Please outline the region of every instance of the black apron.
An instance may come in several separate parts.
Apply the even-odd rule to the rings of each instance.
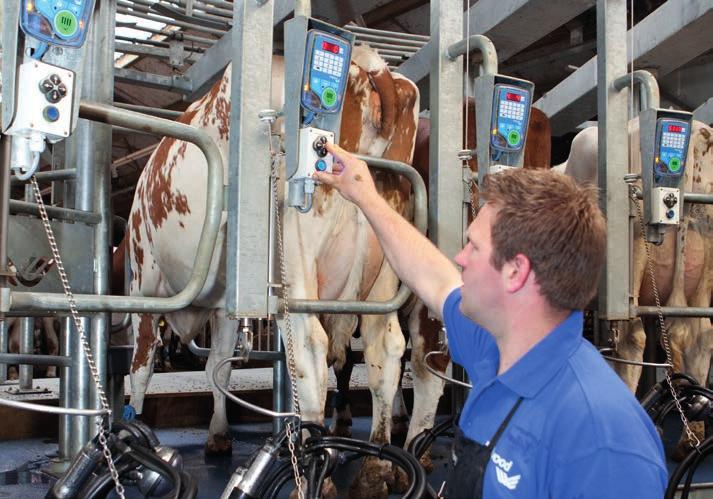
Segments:
[[[456,434],[452,451],[452,465],[446,483],[446,490],[445,497],[449,499],[481,499],[483,495],[484,476],[494,448],[523,400],[521,396],[517,401],[499,427],[487,446],[482,445],[466,437],[460,428],[456,427]]]

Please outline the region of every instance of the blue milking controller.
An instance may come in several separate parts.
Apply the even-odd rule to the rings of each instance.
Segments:
[[[301,104],[307,110],[317,114],[332,113],[338,113],[341,108],[345,92],[351,56],[351,44],[346,40],[340,37],[320,30],[313,29],[308,31],[304,65],[304,72],[301,96]]]
[[[491,121],[491,147],[493,151],[507,153],[520,152],[524,147],[529,119],[531,99],[531,90],[523,87],[499,83],[495,85]]]
[[[79,47],[84,43],[89,25],[90,17],[93,10],[94,0],[22,0],[20,25],[25,34],[48,44],[70,47]]]
[[[683,120],[668,118],[658,118],[656,126],[656,133],[653,172],[655,179],[661,179],[667,177],[681,177],[684,173],[686,157],[691,133],[691,122]]]

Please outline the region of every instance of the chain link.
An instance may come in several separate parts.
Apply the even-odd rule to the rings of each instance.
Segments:
[[[115,490],[121,499],[125,499],[124,487],[120,482],[118,472],[114,464],[108,444],[105,425],[110,413],[110,408],[86,335],[83,324],[79,317],[76,301],[70,287],[69,283],[52,229],[49,220],[38,184],[34,174],[31,178],[31,183],[39,210],[41,218],[56,265],[66,298],[69,303],[72,317],[79,336],[83,351],[99,396],[101,406],[106,412],[105,416],[97,421],[98,433],[98,439],[112,479],[115,485]]]
[[[700,441],[691,429],[687,418],[682,407],[677,393],[671,379],[671,374],[673,371],[673,366],[671,350],[671,342],[666,325],[662,310],[659,293],[653,269],[653,263],[650,245],[646,237],[646,229],[641,206],[636,195],[636,186],[629,184],[629,192],[630,198],[636,207],[642,239],[645,247],[647,262],[647,269],[651,283],[656,306],[659,325],[661,331],[667,364],[669,365],[665,372],[665,377],[672,395],[689,441],[694,442],[697,449],[700,445]]]
[[[282,285],[283,303],[287,357],[287,366],[291,381],[291,394],[293,406],[293,411],[297,414],[299,422],[300,408],[299,395],[297,389],[297,373],[294,343],[294,337],[289,307],[289,289],[284,254],[284,246],[278,193],[279,169],[284,154],[275,152],[272,145],[272,131],[270,122],[268,121],[269,150],[271,158],[271,172],[272,196],[278,252],[280,276]],[[301,476],[298,463],[295,443],[299,437],[299,426],[293,429],[293,421],[288,421],[285,426],[290,456],[297,492],[297,499],[304,499]]]

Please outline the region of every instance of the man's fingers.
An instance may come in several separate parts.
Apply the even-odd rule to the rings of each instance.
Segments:
[[[312,178],[321,183],[332,186],[337,182],[337,176],[333,174],[324,172],[314,172]]]
[[[342,161],[348,153],[338,145],[329,142],[325,144],[325,148],[336,158]]]

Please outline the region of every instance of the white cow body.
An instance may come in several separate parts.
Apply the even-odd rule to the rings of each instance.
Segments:
[[[147,163],[138,184],[130,216],[127,238],[132,272],[131,295],[169,296],[178,292],[188,282],[205,213],[206,161],[196,146],[165,138]],[[285,253],[290,294],[293,298],[387,300],[396,293],[397,279],[385,261],[374,234],[361,212],[334,191],[319,186],[314,195],[313,209],[307,215],[283,206]],[[409,162],[413,152],[418,106],[418,92],[412,83],[396,75],[390,76],[383,61],[370,50],[355,48],[352,67],[342,120],[341,145],[351,151]],[[303,419],[324,422],[328,362],[344,362],[344,349],[356,326],[356,316],[319,316],[308,314],[292,314],[297,373],[297,385]],[[231,355],[236,342],[236,323],[227,319],[223,306],[225,298],[225,218],[224,214],[207,282],[191,308],[167,314],[165,319],[185,343],[195,336],[211,318],[212,342],[206,371],[210,381],[216,362]],[[388,441],[391,405],[398,380],[401,355],[406,347],[395,314],[362,317],[370,384],[375,399],[373,440]],[[204,98],[190,106],[179,120],[201,128],[217,142],[225,161],[228,157],[230,82],[230,66],[220,81]],[[155,317],[148,314],[132,314],[136,350],[132,366],[132,405],[140,415],[158,341]],[[228,451],[231,446],[223,396],[214,390],[214,409],[206,450],[214,452]],[[377,179],[391,203],[408,216],[410,199],[408,183],[381,175]],[[282,108],[283,69],[282,58],[273,58],[273,108]],[[391,92],[388,102],[371,85],[387,85]],[[226,386],[230,371],[227,365],[218,375],[219,382]]]

